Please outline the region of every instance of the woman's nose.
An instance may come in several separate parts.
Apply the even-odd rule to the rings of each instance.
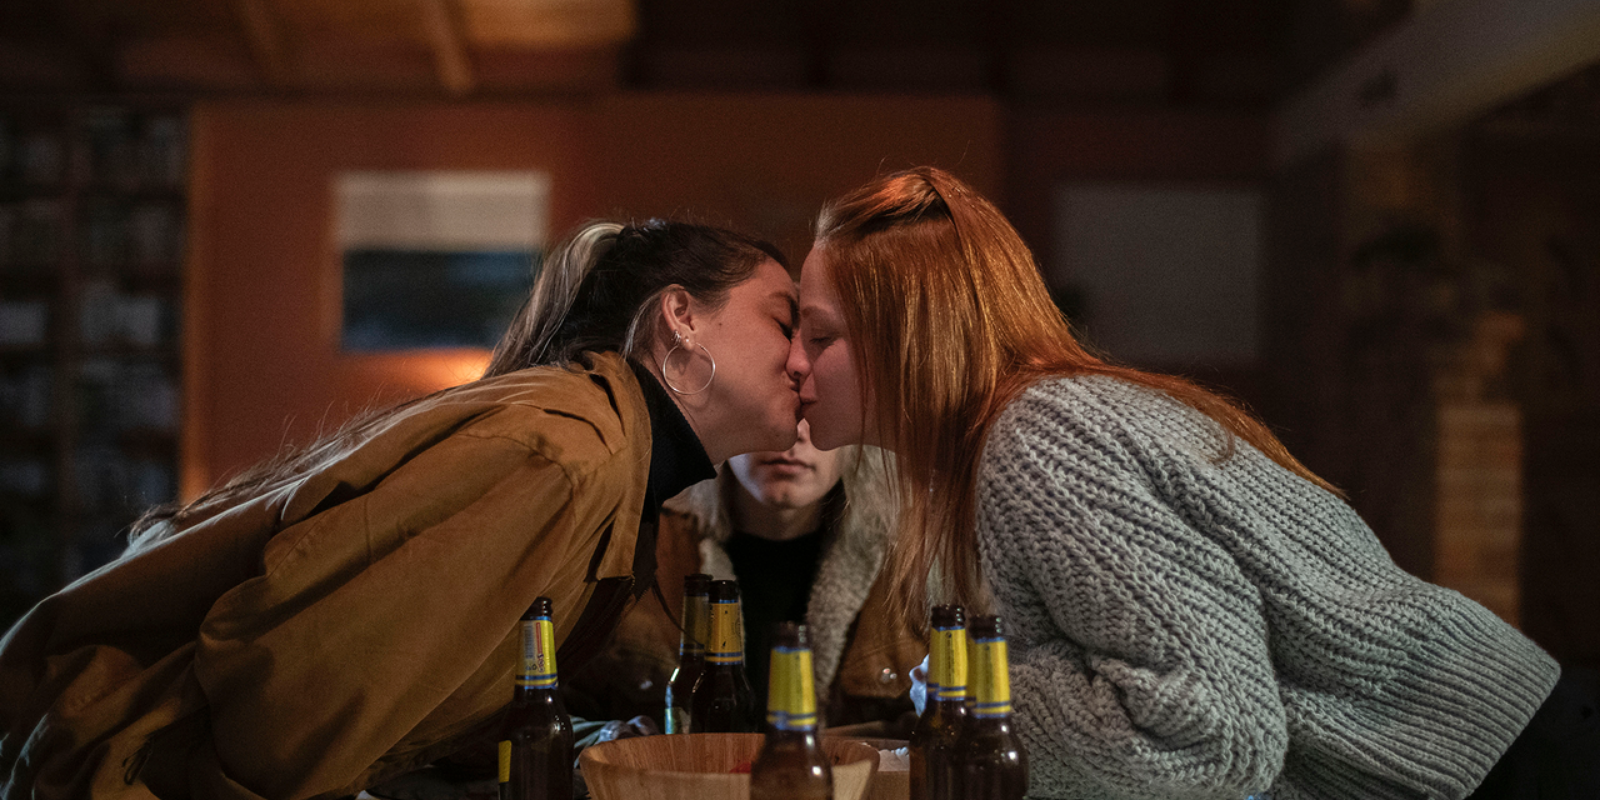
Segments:
[[[791,347],[786,364],[786,369],[790,377],[798,384],[802,384],[810,372],[811,366],[801,343],[801,337],[796,336],[791,343]]]

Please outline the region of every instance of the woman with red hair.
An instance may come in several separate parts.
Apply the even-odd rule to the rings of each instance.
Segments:
[[[878,178],[824,208],[801,281],[801,326],[790,369],[809,373],[800,398],[818,448],[865,442],[896,452],[903,511],[891,562],[904,611],[920,618],[934,586],[941,600],[1005,616],[1016,720],[1031,763],[1030,796],[1098,798],[1240,798],[1267,790],[1280,798],[1461,798],[1478,786],[1552,694],[1561,669],[1545,652],[1479,605],[1401,571],[1338,491],[1295,460],[1263,424],[1226,399],[1185,380],[1107,363],[1076,342],[1018,234],[991,203],[943,170],[922,168]]]

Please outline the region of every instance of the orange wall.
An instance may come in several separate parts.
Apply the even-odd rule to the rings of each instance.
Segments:
[[[470,379],[484,361],[481,352],[431,352],[350,356],[339,352],[340,269],[331,226],[333,178],[343,170],[416,169],[538,169],[552,175],[551,234],[557,236],[584,219],[600,216],[680,215],[741,228],[775,239],[797,261],[805,255],[807,224],[821,202],[884,170],[925,163],[948,167],[994,197],[1001,191],[1003,125],[998,105],[982,98],[886,98],[787,96],[621,96],[595,101],[459,104],[226,102],[201,105],[194,116],[190,263],[185,325],[186,373],[183,492],[189,497],[230,473],[274,454],[285,443],[302,444],[364,407]]]

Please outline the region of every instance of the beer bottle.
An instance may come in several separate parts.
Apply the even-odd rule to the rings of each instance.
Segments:
[[[782,622],[775,626],[769,671],[767,725],[764,742],[751,767],[751,800],[830,800],[833,790],[830,760],[819,745],[818,722],[811,652],[805,626],[794,622]]]
[[[1021,800],[1028,790],[1028,768],[1026,752],[1011,727],[1011,701],[1006,644],[999,618],[995,616],[978,616],[973,619],[969,631],[978,656],[973,660],[977,670],[972,680],[976,696],[971,717],[967,721],[955,746],[952,761],[959,796],[973,800]]]
[[[522,658],[515,682],[513,698],[506,714],[498,747],[499,800],[547,800],[551,798],[570,798],[572,794],[574,745],[572,725],[558,690],[552,600],[540,596],[522,617]]]
[[[938,605],[932,609],[930,617],[931,626],[928,689],[923,711],[909,738],[910,800],[950,800],[957,797],[950,785],[950,753],[967,717],[965,702],[967,691],[967,636],[964,623],[964,611],[960,605]]]
[[[966,631],[965,644],[967,655],[967,691],[964,698],[964,705],[970,718],[975,702],[976,692],[974,687],[977,673],[977,666],[976,661],[980,653],[973,643],[970,625]]]
[[[690,702],[694,686],[705,665],[705,646],[709,637],[709,620],[708,591],[712,576],[702,573],[685,575],[679,660],[672,674],[666,689],[665,733],[688,733]]]
[[[704,667],[695,684],[691,697],[689,731],[695,733],[736,732],[755,732],[757,728],[757,712],[753,692],[747,677],[744,664],[742,623],[739,590],[736,582],[731,580],[712,581],[709,592],[710,626]]]

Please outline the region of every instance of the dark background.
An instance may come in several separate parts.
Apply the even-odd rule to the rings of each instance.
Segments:
[[[1568,663],[1600,663],[1600,392],[1600,14],[1576,0],[1529,8],[1509,0],[1120,0],[860,0],[856,2],[603,0],[547,6],[476,0],[323,3],[315,0],[39,0],[0,7],[0,111],[14,143],[57,138],[63,151],[44,179],[20,173],[21,144],[0,156],[0,307],[0,579],[6,580],[5,618],[116,552],[115,534],[153,495],[193,493],[374,403],[470,378],[485,356],[474,348],[365,354],[342,351],[340,259],[330,231],[331,183],[344,170],[535,169],[551,175],[549,237],[595,215],[690,215],[772,237],[800,261],[817,204],[883,170],[930,162],[953,170],[997,201],[1029,242],[1064,304],[1089,331],[1117,322],[1079,279],[1091,265],[1076,264],[1060,198],[1078,187],[1258,195],[1259,263],[1228,265],[1255,290],[1236,302],[1254,338],[1230,357],[1139,360],[1228,389],[1258,411],[1310,467],[1346,489],[1403,567],[1485,602]],[[1182,327],[1143,332],[1181,352]]]

